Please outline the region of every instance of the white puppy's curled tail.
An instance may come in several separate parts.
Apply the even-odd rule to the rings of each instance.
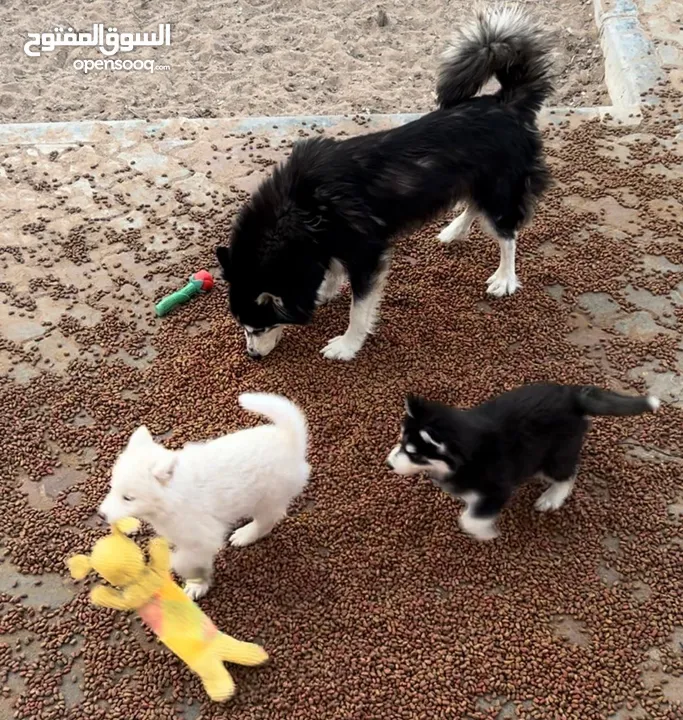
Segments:
[[[246,410],[264,416],[270,420],[278,427],[289,434],[295,450],[302,458],[306,457],[308,441],[308,432],[306,418],[298,406],[283,396],[267,393],[244,393],[239,396],[239,405]]]

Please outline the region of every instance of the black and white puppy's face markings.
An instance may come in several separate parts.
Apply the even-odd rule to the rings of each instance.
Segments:
[[[499,536],[496,527],[496,515],[482,517],[476,512],[483,496],[474,491],[456,492],[451,480],[462,463],[462,458],[439,439],[439,431],[433,427],[436,415],[428,410],[428,403],[417,397],[409,397],[405,404],[406,414],[403,421],[401,443],[392,450],[388,458],[387,462],[394,472],[401,475],[411,475],[424,472],[430,476],[434,484],[449,495],[465,503],[465,507],[459,516],[458,523],[463,531],[480,541],[489,541]]]
[[[402,424],[402,435],[400,444],[394,447],[387,458],[387,463],[396,474],[407,476],[425,472],[437,481],[450,475],[456,470],[456,464],[450,455],[445,444],[439,441],[433,430],[427,427],[422,427],[419,419],[415,417],[413,406],[417,401],[409,398],[406,402],[406,415]]]
[[[387,458],[387,462],[395,473],[406,476],[424,472],[437,479],[447,476],[453,472],[452,467],[440,456],[430,457],[427,450],[409,441],[404,433],[401,444],[394,447]],[[425,444],[430,445],[439,453],[439,444],[430,440],[428,441],[422,440]],[[421,432],[428,436],[426,431]]]

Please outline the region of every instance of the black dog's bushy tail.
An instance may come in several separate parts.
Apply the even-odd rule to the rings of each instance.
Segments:
[[[576,400],[582,412],[588,415],[596,416],[601,415],[618,416],[637,415],[649,412],[656,412],[660,406],[660,400],[653,396],[629,396],[592,386],[576,387]]]
[[[519,6],[511,5],[478,10],[472,23],[459,30],[450,48],[444,53],[437,80],[437,95],[439,108],[448,109],[477,94],[482,87],[494,75],[502,87],[497,94],[503,103],[514,105],[520,110],[535,114],[553,90],[552,79],[552,65],[550,55],[552,44],[550,38]]]

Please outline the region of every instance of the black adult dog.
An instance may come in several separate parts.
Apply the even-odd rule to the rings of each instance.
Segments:
[[[388,454],[387,463],[399,475],[409,475],[424,472],[430,475],[434,483],[449,494],[464,501],[466,506],[459,519],[461,529],[481,540],[494,539],[498,534],[495,526],[498,515],[516,488],[533,476],[540,476],[551,485],[537,500],[536,506],[539,511],[555,510],[562,506],[574,487],[584,437],[590,423],[587,417],[601,415],[624,416],[656,411],[661,403],[654,396],[632,397],[590,386],[570,386],[540,383],[523,386],[493,398],[471,409],[459,409],[413,396],[407,399],[400,443]]]
[[[444,244],[465,235],[479,214],[500,245],[500,265],[488,281],[488,292],[497,298],[513,293],[519,286],[515,270],[516,234],[532,216],[534,205],[550,182],[537,125],[537,113],[552,90],[548,37],[518,7],[489,10],[478,14],[472,24],[460,30],[452,47],[444,54],[437,86],[439,109],[403,126],[341,141],[328,138],[308,139],[294,146],[291,156],[263,182],[238,215],[229,247],[217,247],[217,256],[230,287],[230,310],[245,332],[249,354],[257,359],[266,355],[278,344],[284,325],[310,323],[316,306],[336,296],[347,275],[353,295],[347,332],[329,342],[322,352],[327,358],[349,360],[355,356],[374,327],[390,264],[392,240],[396,235],[424,224],[461,201],[467,208],[438,235]],[[502,86],[494,95],[474,96],[492,76]]]

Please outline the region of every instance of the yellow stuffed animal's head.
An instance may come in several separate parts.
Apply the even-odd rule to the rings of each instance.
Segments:
[[[132,539],[126,536],[139,528],[139,522],[131,518],[126,518],[113,525],[111,534],[97,541],[90,555],[77,555],[71,558],[67,562],[71,574],[74,579],[80,580],[86,577],[92,569],[104,579],[112,585],[121,588],[128,586],[137,580],[143,572],[146,565],[143,552]]]

